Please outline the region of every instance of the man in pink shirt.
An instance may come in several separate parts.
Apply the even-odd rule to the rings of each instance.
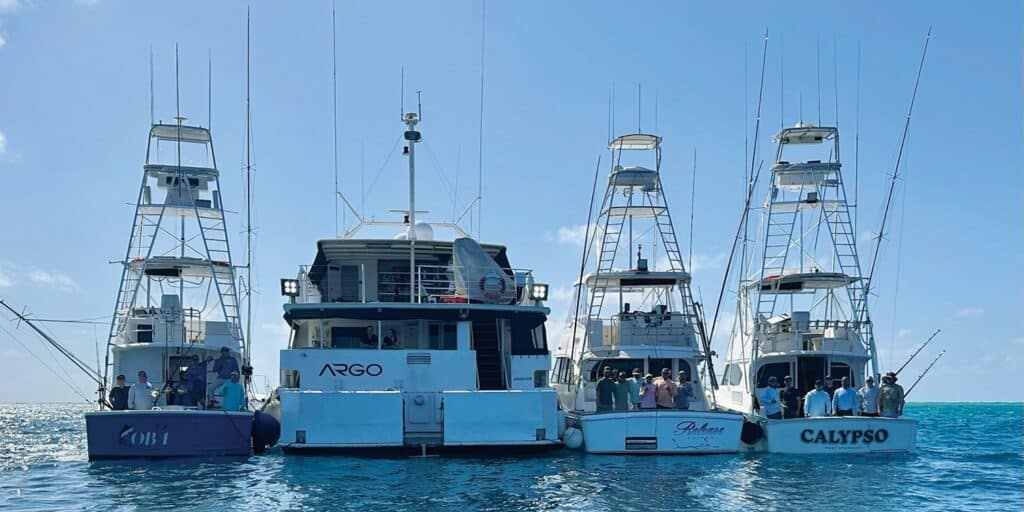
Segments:
[[[656,403],[658,409],[675,409],[675,398],[678,392],[678,385],[673,380],[671,376],[671,370],[668,368],[664,368],[661,373],[661,377],[654,381],[656,389]]]

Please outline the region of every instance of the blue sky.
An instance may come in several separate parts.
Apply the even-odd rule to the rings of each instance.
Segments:
[[[487,5],[482,240],[506,244],[514,266],[530,268],[554,286],[553,324],[561,323],[580,252],[573,236],[585,222],[594,162],[606,144],[609,88],[615,87],[616,132],[636,130],[638,82],[643,87],[641,126],[664,136],[663,177],[682,232],[689,209],[690,159],[698,151],[694,241],[696,285],[709,305],[716,294],[742,204],[745,133],[751,133],[763,30],[770,30],[761,142],[769,153],[771,132],[798,120],[801,96],[805,120],[818,121],[815,39],[820,41],[822,122],[834,122],[833,42],[837,43],[839,124],[851,170],[858,45],[861,53],[859,218],[863,255],[878,224],[925,34],[930,24],[934,31],[910,135],[897,204],[871,300],[883,368],[897,364],[937,327],[944,332],[907,371],[911,381],[941,347],[948,351],[915,395],[916,400],[1024,400],[1022,300],[1021,7],[1017,2],[877,2],[797,4],[653,2],[640,7],[626,2],[491,2]],[[174,115],[173,48],[180,44],[182,109],[192,121],[207,125],[207,54],[213,57],[212,123],[228,209],[242,210],[245,3],[47,2],[0,0],[0,213],[0,295],[42,317],[93,318],[110,315],[120,271],[114,264],[126,246],[149,121],[149,50],[156,56],[156,117],[168,120]],[[426,158],[420,160],[417,205],[443,221],[470,202],[476,191],[480,54],[480,2],[338,2],[339,141],[342,188],[357,204],[364,193],[367,217],[406,206],[405,161],[397,156],[383,165],[402,128],[398,119],[400,69],[405,66],[407,108],[422,89]],[[277,351],[285,345],[277,281],[312,260],[317,239],[334,235],[331,90],[331,2],[258,2],[252,5],[257,239],[254,356],[258,374],[277,376]],[[0,402],[78,399],[14,339],[0,334],[0,353],[15,386],[0,387]],[[105,326],[49,327],[86,361],[95,359],[95,337],[103,341]],[[22,326],[17,338],[52,367],[56,362]],[[230,217],[232,234],[241,234],[242,218]],[[88,392],[88,383],[72,372],[73,382]]]

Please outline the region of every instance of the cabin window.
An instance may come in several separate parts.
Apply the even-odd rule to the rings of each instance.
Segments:
[[[594,381],[598,380],[599,376],[603,376],[603,370],[605,366],[613,368],[613,374],[617,374],[620,371],[624,371],[631,378],[633,369],[643,369],[643,359],[609,359],[600,361],[590,370],[590,380]]]
[[[663,369],[668,369],[671,373],[672,367],[672,359],[655,359],[651,358],[653,359],[648,359],[648,373],[652,374],[655,378],[660,377]]]
[[[768,381],[771,377],[775,377],[777,381],[777,385],[782,385],[785,376],[790,375],[790,362],[776,362],[762,365],[757,369],[757,388],[763,388],[768,386]]]
[[[511,355],[544,355],[548,353],[546,342],[546,334],[543,322],[535,328],[529,329],[525,328],[517,322],[512,322],[511,349]]]
[[[850,386],[854,387],[858,384],[854,381],[854,377],[852,374],[850,366],[847,363],[835,362],[830,363],[830,371],[829,375],[835,380],[834,386],[840,386],[840,378],[847,377]],[[826,383],[827,386],[830,383]]]
[[[569,383],[570,376],[571,360],[566,357],[558,357],[555,361],[554,369],[552,378],[554,383],[564,384]]]
[[[429,348],[433,350],[455,350],[457,346],[457,327],[455,323],[451,323],[431,322],[428,326]]]
[[[690,362],[684,359],[679,359],[678,364],[676,376],[677,378],[679,372],[686,372],[688,381],[696,381],[694,373],[691,370]]]
[[[136,339],[137,343],[153,343],[153,324],[137,324],[136,331]]]
[[[727,364],[722,378],[722,382],[733,386],[739,385],[741,382],[743,377],[743,373],[739,364]]]

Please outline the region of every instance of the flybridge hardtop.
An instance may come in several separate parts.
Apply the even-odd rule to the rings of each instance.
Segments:
[[[281,292],[289,299],[283,310],[291,331],[288,348],[280,352],[282,381],[270,410],[281,417],[285,451],[415,448],[419,450],[480,447],[557,447],[562,423],[554,392],[548,386],[549,354],[545,330],[547,285],[535,282],[531,271],[512,268],[504,246],[476,243],[455,223],[429,223],[415,220],[415,192],[415,148],[422,140],[417,113],[403,115],[410,180],[410,202],[401,222],[379,222],[362,220],[342,238],[319,240],[313,265],[301,267],[295,278],[281,279]],[[364,230],[401,229],[393,238],[357,238]],[[435,240],[434,229],[454,231],[454,240]]]
[[[661,180],[661,137],[639,133],[617,137],[610,142],[613,163],[594,229],[588,230],[580,276],[574,288],[574,298],[553,369],[553,386],[567,415],[566,445],[595,453],[726,453],[738,451],[742,416],[714,411],[714,400],[704,395],[704,377],[711,374],[711,354],[699,305],[694,302],[690,288],[691,277],[685,268]],[[637,391],[643,386],[644,374],[664,375],[668,381],[659,383],[660,404],[643,407]],[[642,251],[648,232],[653,239],[648,247],[664,250],[665,268],[654,269]],[[629,404],[621,394],[612,404],[607,387],[630,386]],[[603,374],[608,370],[637,378],[612,384]],[[628,166],[622,161],[624,152],[632,153],[627,158],[638,163]],[[713,379],[707,379],[710,389],[715,386]],[[652,248],[653,261],[659,260]]]
[[[838,128],[802,124],[781,130],[772,138],[778,146],[754,247],[744,246],[736,315],[718,397],[720,406],[749,415],[754,425],[744,439],[750,448],[789,453],[859,453],[905,451],[914,448],[917,422],[906,418],[877,418],[876,391],[860,390],[868,378],[880,381],[873,327],[868,311],[867,279],[861,272],[855,228],[843,181]],[[817,382],[831,407],[850,417],[818,417],[824,412],[809,404]],[[835,443],[821,432],[838,430],[851,433]],[[790,402],[780,399],[779,389],[788,378],[792,387],[783,389]],[[851,390],[836,389],[843,380]],[[838,393],[844,396],[843,403],[832,400]]]

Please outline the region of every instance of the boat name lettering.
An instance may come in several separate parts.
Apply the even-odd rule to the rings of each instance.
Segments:
[[[699,426],[698,426],[696,422],[691,420],[692,421],[682,421],[677,424],[676,429],[676,433],[699,434],[715,434],[713,435],[721,434],[725,431],[725,427],[717,426],[711,426],[706,422]]]
[[[159,432],[155,431],[141,431],[126,425],[121,431],[119,435],[120,443],[124,445],[145,447],[160,446],[167,446],[169,439],[169,433],[166,429],[166,427]]]
[[[326,373],[330,373],[333,376],[362,376],[366,375],[375,377],[381,375],[383,370],[380,364],[373,363],[366,365],[357,363],[353,364],[343,363],[325,363],[318,376],[322,376]]]
[[[827,444],[854,444],[861,443],[865,444],[878,443],[884,443],[887,439],[889,434],[886,428],[874,430],[870,429],[860,430],[823,430],[805,429],[801,432],[800,436],[802,443]]]

